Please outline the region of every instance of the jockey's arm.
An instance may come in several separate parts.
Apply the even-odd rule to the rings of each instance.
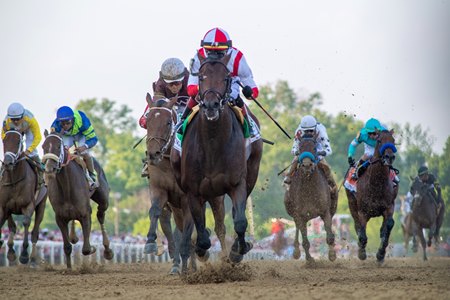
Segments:
[[[299,149],[299,140],[296,138],[294,138],[293,145],[291,150],[291,154],[295,156],[298,155]]]
[[[187,85],[187,91],[189,96],[193,98],[195,98],[198,93],[198,85],[199,81],[198,78],[198,74],[200,67],[200,61],[198,57],[198,53],[196,53],[194,57],[191,59],[190,68],[190,72]]]
[[[348,150],[348,157],[353,157],[355,153],[357,146],[361,143],[358,138],[359,137],[355,137],[349,145]]]
[[[242,56],[239,62],[238,70],[238,74],[237,74],[243,86],[250,86],[252,89],[253,95],[252,93],[253,98],[257,98],[259,94],[259,90],[254,80],[253,76],[252,71],[246,61],[245,57],[243,56]]]
[[[3,122],[1,135],[2,141],[5,138],[6,132],[9,128],[9,126],[7,124],[7,120],[6,118]]]
[[[322,146],[322,150],[325,151],[326,156],[328,156],[332,154],[332,150],[329,139],[327,134],[326,129],[322,124],[319,124],[317,127],[318,133],[319,131],[318,137],[319,141]]]
[[[94,130],[93,126],[92,126],[90,121],[84,113],[80,111],[79,113],[80,113],[82,120],[82,125],[80,129],[80,131],[85,138],[85,143],[88,148],[92,148],[93,147],[97,144],[98,140],[98,139]]]
[[[33,136],[33,141],[27,150],[30,153],[34,151],[42,140],[42,136],[40,131],[40,127],[36,119],[34,117],[27,120],[29,124],[30,128],[29,129],[29,133],[27,130],[26,134],[30,134],[30,132]]]

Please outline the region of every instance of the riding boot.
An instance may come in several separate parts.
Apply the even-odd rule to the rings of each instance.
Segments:
[[[370,162],[362,160],[359,160],[356,168],[356,172],[353,175],[354,179],[357,179],[361,177],[368,167]]]
[[[92,181],[91,185],[91,189],[95,189],[99,187],[99,185],[96,170],[95,172],[93,157],[86,153],[87,154],[83,154],[83,158],[86,164],[87,170],[88,168],[89,175]]]
[[[192,111],[192,109],[187,105],[184,110],[182,115],[179,121],[175,126],[175,131],[179,134],[183,134],[183,124],[186,119]]]
[[[295,156],[287,173],[285,177],[284,178],[283,182],[288,185],[292,184],[291,183],[291,179],[295,172],[297,168],[298,164],[298,156]]]

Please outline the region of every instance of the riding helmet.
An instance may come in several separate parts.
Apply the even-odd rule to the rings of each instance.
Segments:
[[[25,110],[23,106],[19,103],[13,103],[8,107],[7,114],[8,118],[16,119],[20,119],[23,117]]]
[[[70,107],[66,106],[61,106],[57,111],[57,120],[59,121],[63,121],[72,120],[74,117],[74,113],[72,109]]]

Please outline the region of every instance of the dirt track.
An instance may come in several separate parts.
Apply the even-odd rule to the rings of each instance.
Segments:
[[[170,264],[151,264],[147,263],[111,265],[85,264],[75,267],[73,271],[67,271],[61,267],[56,268],[43,266],[33,271],[23,266],[0,268],[0,294],[2,299],[183,299],[303,299],[450,299],[450,258],[432,258],[426,263],[414,258],[396,259],[387,259],[384,265],[380,267],[370,258],[364,262],[353,259],[349,260],[339,259],[334,263],[320,260],[313,265],[308,265],[303,261],[257,261],[245,262],[235,268],[227,264],[216,263],[202,266],[202,270],[196,274],[183,279],[168,275]],[[228,280],[239,280],[234,282]]]

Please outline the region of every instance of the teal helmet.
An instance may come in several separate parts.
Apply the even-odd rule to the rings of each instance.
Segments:
[[[381,130],[382,127],[380,123],[377,119],[371,118],[365,124],[365,125],[364,129],[369,133],[376,132],[374,131]]]

